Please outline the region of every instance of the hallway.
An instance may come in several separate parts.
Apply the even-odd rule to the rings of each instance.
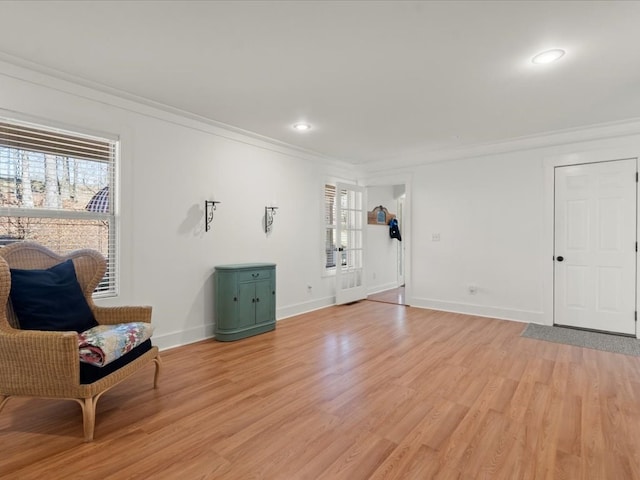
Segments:
[[[376,293],[368,296],[367,300],[385,303],[389,303],[399,305],[405,305],[405,288],[406,287],[402,286],[397,288]]]

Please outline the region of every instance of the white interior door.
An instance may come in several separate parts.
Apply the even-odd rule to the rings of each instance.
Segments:
[[[636,158],[606,162],[559,167],[555,168],[555,236],[554,259],[554,324],[635,335],[636,249],[636,219],[637,201]]]
[[[366,290],[364,270],[364,243],[365,239],[364,230],[366,212],[364,208],[364,189],[354,185],[336,184],[336,226],[338,251],[336,265],[336,304],[342,304],[352,302],[366,298]]]

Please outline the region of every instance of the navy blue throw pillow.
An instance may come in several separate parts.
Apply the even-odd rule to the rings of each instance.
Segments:
[[[30,330],[61,331],[71,331],[82,332],[97,325],[92,312],[83,294],[77,279],[74,266],[71,259],[45,270],[33,270],[11,269],[11,283],[10,298],[21,329]]]

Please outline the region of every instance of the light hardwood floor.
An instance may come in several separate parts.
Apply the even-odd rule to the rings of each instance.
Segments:
[[[640,358],[521,338],[523,324],[365,301],[353,305],[332,307],[278,322],[276,331],[232,343],[205,341],[163,352],[164,367],[158,390],[152,390],[152,366],[105,394],[98,403],[95,442],[83,444],[80,408],[73,402],[13,398],[0,415],[0,479],[65,479],[70,478],[127,479],[442,479],[640,479]]]

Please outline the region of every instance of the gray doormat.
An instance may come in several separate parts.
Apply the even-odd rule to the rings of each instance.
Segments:
[[[520,336],[546,341],[565,344],[623,354],[635,356],[640,356],[640,340],[634,338],[602,333],[593,332],[555,326],[545,326],[529,323]]]

